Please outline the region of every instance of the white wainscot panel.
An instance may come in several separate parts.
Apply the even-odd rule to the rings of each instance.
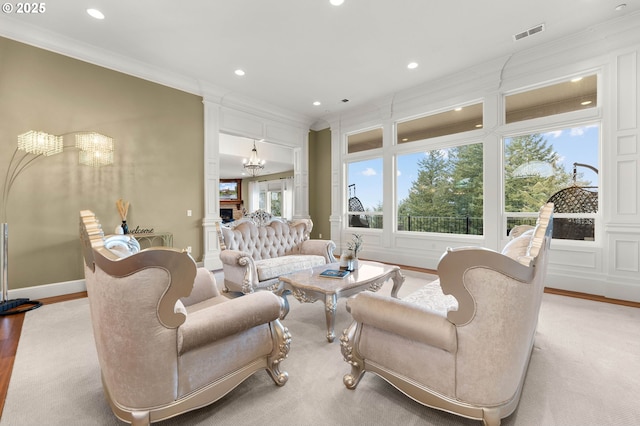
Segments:
[[[451,240],[434,237],[430,237],[409,235],[399,235],[395,237],[395,242],[394,246],[399,249],[405,249],[423,251],[421,252],[430,251],[436,251],[442,253],[449,247],[476,246],[481,246],[481,242],[457,241],[451,241]]]
[[[432,236],[414,235],[404,235],[400,234],[395,236],[393,242],[393,250],[387,253],[387,257],[393,259],[393,262],[398,264],[430,269],[436,269],[440,259],[449,247],[478,246],[482,246],[482,239],[471,240],[453,239]]]
[[[258,139],[262,138],[264,133],[263,128],[263,122],[259,118],[235,112],[232,113],[225,109],[221,114],[220,130],[229,133]]]
[[[637,141],[636,135],[623,135],[618,137],[617,150],[617,155],[633,155],[637,154],[638,150]]]
[[[637,195],[638,191],[637,182],[637,161],[633,160],[629,160],[627,161],[619,161],[617,164],[618,200],[617,213],[621,215],[633,215],[637,214]]]
[[[299,147],[302,146],[303,137],[304,137],[303,133],[300,128],[288,127],[284,127],[271,124],[267,124],[266,127],[265,137],[267,141],[284,143],[289,146]]]
[[[615,253],[614,266],[616,273],[623,272],[627,272],[636,273],[640,272],[640,241],[630,240],[621,240],[619,239],[615,241],[614,252]]]
[[[597,295],[603,295],[605,290],[605,275],[602,269],[601,249],[596,247],[590,248],[564,247],[554,247],[552,242],[552,248],[549,254],[547,277],[545,285],[547,287]]]
[[[598,254],[594,251],[587,251],[568,248],[552,248],[549,257],[549,265],[552,265],[558,269],[576,268],[583,272],[586,269],[595,270],[598,266]]]
[[[618,122],[618,130],[633,129],[637,127],[637,86],[638,82],[637,65],[637,53],[633,52],[618,57],[617,78],[617,94],[616,98],[618,102],[617,108]]]

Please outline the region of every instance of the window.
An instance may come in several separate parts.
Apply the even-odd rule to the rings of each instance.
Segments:
[[[397,143],[400,144],[468,131],[475,130],[483,127],[483,103],[476,104],[457,108],[447,111],[403,122],[397,123]]]
[[[592,75],[587,77],[572,79],[568,81],[511,95],[505,96],[506,114],[506,124],[536,118],[550,116],[567,112],[597,107],[597,75]]]
[[[554,222],[553,239],[593,240],[598,201],[599,125],[595,123],[588,125],[504,138],[504,188],[505,210],[507,218],[507,234],[513,226],[520,224],[535,224],[535,218],[541,205],[549,201],[554,201]]]
[[[375,129],[350,135],[347,138],[347,150],[348,154],[370,150],[382,147],[383,139],[383,133],[382,128],[377,128]]]
[[[382,222],[383,216],[382,212],[383,190],[383,162],[381,157],[372,159],[347,163],[348,193],[347,205],[348,213],[348,226],[381,229],[383,226]]]
[[[481,143],[476,143],[454,147],[401,155],[397,156],[398,231],[404,231],[479,235],[483,235],[483,147]]]
[[[250,182],[250,188],[258,208],[270,213],[271,215],[288,219],[292,219],[293,207],[293,178],[281,178],[281,179],[257,182]]]
[[[277,217],[282,217],[282,193],[280,190],[276,191],[266,191],[262,190],[259,197],[260,201],[260,209],[264,210]]]

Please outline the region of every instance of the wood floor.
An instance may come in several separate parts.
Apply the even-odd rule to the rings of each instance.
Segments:
[[[7,393],[20,336],[25,316],[29,312],[12,315],[0,316],[0,417],[1,417]],[[597,301],[618,304],[631,307],[640,308],[640,303],[613,299],[581,293],[546,288],[544,292],[548,293]],[[43,304],[47,304],[87,297],[87,292],[82,292],[73,294],[45,299],[40,300]],[[435,271],[403,266],[402,268],[410,270],[435,274]]]

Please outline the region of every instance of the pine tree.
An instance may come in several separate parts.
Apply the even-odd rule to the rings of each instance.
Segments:
[[[418,177],[412,184],[408,197],[400,202],[398,213],[401,216],[448,217],[454,215],[454,207],[449,204],[452,186],[450,176],[450,163],[444,152],[440,150],[435,150],[427,153],[425,157],[418,162]]]
[[[557,191],[568,186],[572,183],[572,175],[564,170],[559,163],[559,155],[553,150],[553,146],[548,144],[547,140],[539,134],[533,134],[511,138],[505,145],[505,212],[535,212]]]
[[[483,148],[482,144],[474,144],[457,147],[453,149],[454,161],[454,165],[452,173],[452,177],[454,189],[453,194],[452,201],[454,205],[457,217],[471,217],[482,218],[483,214]]]

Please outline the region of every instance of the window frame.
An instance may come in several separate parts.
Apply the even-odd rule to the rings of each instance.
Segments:
[[[603,99],[602,70],[588,70],[583,72],[512,90],[501,93],[502,108],[501,113],[503,123],[497,135],[499,139],[500,148],[501,204],[501,225],[500,234],[502,239],[507,239],[508,219],[520,217],[536,219],[538,212],[507,212],[505,194],[505,139],[532,134],[539,134],[597,124],[599,128],[598,147],[598,164],[594,166],[599,170],[598,177],[598,213],[554,213],[554,218],[588,218],[594,220],[594,240],[553,239],[553,244],[570,245],[577,245],[582,247],[601,244],[603,233],[603,200],[606,190],[605,182],[606,176],[602,169],[603,159],[603,116],[601,99]],[[596,75],[597,81],[597,105],[593,107],[519,121],[506,124],[506,97],[510,95],[524,92],[568,81],[578,76],[589,76]]]

